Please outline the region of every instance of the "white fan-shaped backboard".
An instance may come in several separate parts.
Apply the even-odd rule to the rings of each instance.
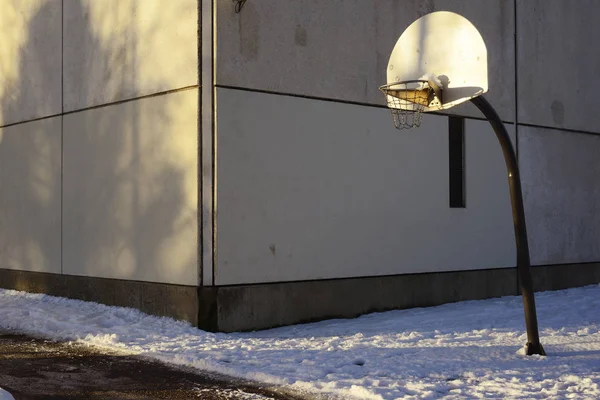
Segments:
[[[487,50],[484,42],[479,32],[472,23],[460,15],[445,10],[428,14],[413,22],[403,33],[397,42],[390,56],[387,71],[387,83],[391,84],[399,81],[416,80],[433,75],[442,83],[442,96],[441,103],[432,104],[422,111],[433,111],[447,109],[484,93],[488,91]]]

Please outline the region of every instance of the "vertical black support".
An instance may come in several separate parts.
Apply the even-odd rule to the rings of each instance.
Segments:
[[[454,116],[449,116],[449,155],[449,204],[450,208],[466,208],[465,176],[465,152],[464,129],[464,117]]]
[[[496,112],[489,102],[482,96],[478,96],[470,100],[484,114],[494,131],[502,148],[508,173],[512,209],[517,253],[517,265],[520,288],[522,294],[528,341],[526,347],[526,354],[531,355],[535,354],[546,355],[541,343],[540,344],[532,278],[530,270],[530,259],[523,202],[519,171],[514,149],[504,125]]]

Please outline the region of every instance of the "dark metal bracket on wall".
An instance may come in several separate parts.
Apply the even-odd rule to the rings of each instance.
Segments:
[[[236,3],[235,6],[235,11],[236,13],[240,13],[244,6],[247,0],[232,0]]]

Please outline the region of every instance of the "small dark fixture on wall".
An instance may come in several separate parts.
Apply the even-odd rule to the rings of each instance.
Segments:
[[[232,0],[236,3],[235,6],[235,11],[236,13],[240,13],[244,6],[247,0]]]

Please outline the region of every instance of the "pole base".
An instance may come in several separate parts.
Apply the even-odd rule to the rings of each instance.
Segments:
[[[527,343],[526,346],[526,355],[537,355],[546,356],[546,354],[541,343],[537,342],[539,343]]]

